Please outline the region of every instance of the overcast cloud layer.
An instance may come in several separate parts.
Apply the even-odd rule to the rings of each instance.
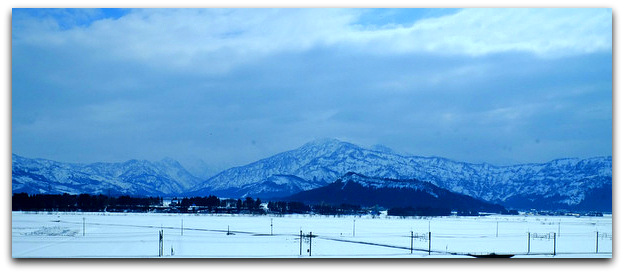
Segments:
[[[28,10],[14,9],[12,16],[12,152],[20,155],[72,162],[122,161],[135,158],[155,160],[169,156],[188,163],[199,158],[215,169],[245,164],[301,145],[316,138],[330,137],[365,145],[384,144],[400,152],[425,156],[435,155],[461,161],[498,164],[542,162],[558,158],[612,155],[612,13],[610,9],[465,9],[461,10],[269,9]]]

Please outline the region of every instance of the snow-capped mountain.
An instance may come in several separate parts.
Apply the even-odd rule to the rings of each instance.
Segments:
[[[41,159],[29,159],[13,154],[12,175],[12,192],[43,193],[152,195],[165,196],[173,195],[188,196],[199,196],[216,195],[235,198],[248,196],[265,198],[282,197],[328,185],[351,171],[372,178],[427,181],[438,187],[486,201],[518,209],[556,209],[571,208],[593,210],[611,211],[612,197],[612,156],[584,159],[561,159],[543,163],[504,166],[464,163],[438,157],[424,157],[400,155],[382,146],[367,148],[333,139],[325,139],[308,143],[299,148],[274,155],[247,165],[225,170],[203,182],[192,175],[173,159],[166,159],[155,162],[135,160],[118,163],[70,164]]]
[[[216,175],[194,188],[194,193],[208,193],[243,188],[251,189],[274,175],[293,175],[309,182],[332,182],[349,172],[354,172],[371,177],[397,179],[415,179],[430,182],[439,187],[487,201],[509,205],[518,208],[544,207],[561,208],[583,205],[589,201],[601,201],[600,210],[611,210],[612,157],[598,157],[586,159],[560,159],[544,163],[503,166],[464,163],[438,157],[403,156],[384,149],[366,149],[353,144],[333,139],[325,139],[308,143],[297,149],[281,153],[244,166],[228,169]]]
[[[220,172],[224,170],[225,168],[220,169],[214,166],[208,164],[202,160],[197,158],[190,157],[185,159],[178,159],[179,163],[192,175],[198,178],[202,181],[204,181],[210,178]]]
[[[321,182],[308,181],[293,175],[289,175],[275,174],[264,180],[244,185],[240,187],[235,187],[210,191],[211,195],[215,195],[224,197],[239,197],[268,198],[274,198],[287,196],[291,194],[324,186],[327,183]],[[206,196],[202,190],[198,192],[190,192],[189,195],[193,195]]]
[[[334,182],[326,186],[298,193],[284,199],[308,203],[353,204],[367,206],[373,206],[377,205],[389,208],[396,207],[431,208],[463,211],[483,211],[501,213],[506,211],[503,206],[488,203],[463,194],[455,193],[436,186],[428,182],[412,179],[392,179],[368,177],[354,172],[349,172]]]
[[[164,195],[181,194],[199,182],[200,180],[190,174],[175,160],[168,158],[155,162],[140,160],[131,160],[121,163],[71,164],[42,159],[29,159],[12,154],[12,193],[25,192],[33,194],[42,193],[61,193],[78,194],[82,193],[97,194],[130,195]]]

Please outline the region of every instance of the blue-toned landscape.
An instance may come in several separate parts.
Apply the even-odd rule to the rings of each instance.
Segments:
[[[11,16],[11,61],[12,257],[278,257],[459,257],[545,257],[612,258],[613,166],[613,10],[606,8],[480,8],[452,9],[407,8],[401,9],[338,8],[196,9],[61,9],[13,8]],[[240,246],[250,240],[259,246],[242,251]],[[104,250],[96,248],[97,242],[110,241]],[[158,235],[158,253],[151,246]],[[273,234],[274,223],[284,229]]]

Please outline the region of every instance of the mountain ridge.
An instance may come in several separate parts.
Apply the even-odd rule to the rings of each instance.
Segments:
[[[43,159],[30,159],[12,153],[12,192],[42,193],[59,193],[78,194],[82,193],[95,194],[138,195],[158,195],[181,194],[200,180],[190,174],[176,161],[172,159],[164,159],[160,161],[151,162],[146,160],[130,160],[118,163],[108,163],[98,162],[89,164],[65,163]]]
[[[493,203],[520,208],[572,208],[582,205],[588,207],[600,203],[599,210],[611,211],[612,169],[612,157],[562,158],[543,163],[523,164],[500,166],[485,163],[475,164],[456,161],[441,157],[406,156],[394,153],[391,149],[380,146],[367,148],[335,139],[322,139],[307,143],[298,148],[280,153],[248,164],[224,170],[203,181],[192,175],[174,159],[166,158],[160,161],[130,160],[120,163],[98,163],[86,164],[64,163],[41,159],[30,159],[13,154],[12,176],[13,192],[20,191],[34,193],[63,192],[108,193],[138,195],[157,195],[161,196],[182,195],[204,196],[217,194],[224,197],[238,198],[247,196],[267,198],[286,196],[327,185],[349,172],[354,172],[370,177],[403,180],[414,179],[430,182],[438,187]],[[47,189],[55,185],[57,189]]]
[[[594,189],[610,188],[612,179],[612,157],[570,158],[557,159],[544,163],[518,164],[507,166],[499,166],[486,163],[477,164],[465,163],[440,157],[407,156],[364,148],[353,144],[333,139],[310,142],[296,149],[277,154],[246,165],[226,170],[205,181],[195,189],[197,193],[222,190],[228,188],[236,188],[238,184],[249,184],[260,181],[274,174],[291,174],[309,181],[333,182],[345,173],[352,171],[369,176],[394,179],[417,179],[431,182],[440,187],[459,193],[489,201],[504,204],[506,200],[521,196],[529,196],[533,198],[548,197],[558,195],[563,198],[553,202],[552,206],[572,206],[581,202],[585,197],[585,193]],[[530,207],[530,203],[522,205],[515,203],[519,206]]]

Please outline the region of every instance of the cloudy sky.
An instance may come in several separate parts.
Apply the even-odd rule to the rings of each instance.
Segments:
[[[130,159],[158,160],[168,156],[186,163],[200,159],[215,169],[244,164],[290,149],[319,138],[336,138],[365,146],[382,144],[404,154],[442,157],[474,163],[486,162],[499,165],[548,161],[556,158],[612,155],[612,10],[606,9],[192,9],[104,10],[12,9],[12,152],[20,155],[69,162],[124,161]]]

